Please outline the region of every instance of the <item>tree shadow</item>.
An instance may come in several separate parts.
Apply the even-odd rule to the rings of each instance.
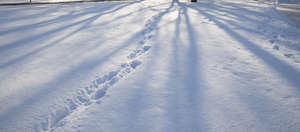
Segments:
[[[101,6],[97,8],[96,7],[98,6],[94,5],[90,6],[81,11],[76,10],[76,7],[71,6],[70,8],[75,8],[75,9],[68,13],[64,15],[61,15],[57,17],[49,19],[34,23],[23,25],[8,29],[3,31],[0,31],[0,35],[3,35],[16,32],[17,31],[23,31],[25,30],[39,28],[49,26],[60,23],[64,23],[67,21],[73,21],[78,18],[86,16],[92,14],[100,14],[106,12],[104,11],[109,11],[115,7],[122,6],[120,5],[125,4],[127,5],[129,3],[122,3],[120,4],[113,4],[110,6]],[[57,7],[44,7],[46,8],[50,8],[49,10],[49,11],[42,12],[36,15],[41,16],[46,16],[49,14],[56,13],[59,6],[55,6]],[[28,19],[33,19],[31,18],[35,16],[27,16],[24,18],[22,17],[17,19],[20,21]],[[60,7],[60,9],[65,9],[62,7]],[[50,10],[50,9],[55,8],[53,9],[55,10]],[[11,22],[13,21],[8,21]]]
[[[189,5],[182,2],[182,5],[199,13],[207,18],[215,24],[232,38],[237,41],[244,47],[258,58],[264,62],[265,65],[269,67],[277,73],[287,81],[290,86],[298,93],[300,89],[300,82],[299,80],[300,76],[300,72],[295,68],[277,58],[270,53],[263,49],[259,46],[233,29],[232,27],[238,27],[242,30],[249,32],[256,33],[240,26],[236,23],[231,20],[225,19],[220,17],[221,15],[215,12],[225,12],[230,14],[236,17],[241,18],[239,14],[233,12],[228,10],[225,10],[224,7],[220,8],[220,6],[212,6],[210,2],[204,3],[206,2],[200,2],[202,3]],[[290,112],[292,111],[285,110],[283,103],[279,105],[275,103],[265,95],[262,94],[256,91],[252,91],[252,96],[246,95],[242,95],[247,92],[245,92],[238,94],[239,98],[242,102],[246,103],[251,112],[253,112],[257,119],[263,123],[263,126],[266,126],[268,130],[274,131],[278,131],[279,127],[278,126],[277,122],[272,119],[278,115],[272,116],[271,117],[270,113],[274,114],[274,113],[279,115],[283,117],[281,120],[282,121],[280,125],[289,126],[288,123],[290,119],[284,117],[285,112],[288,112],[287,116],[291,118],[294,113]],[[249,23],[259,23],[259,21],[245,18]],[[285,130],[285,126],[284,128],[279,128],[281,129]]]
[[[160,91],[155,91],[151,88],[152,82],[148,77],[152,77],[156,75],[151,72],[156,66],[161,63],[154,58],[159,57],[159,53],[158,52],[162,50],[159,48],[155,48],[156,46],[165,47],[162,45],[157,45],[153,44],[152,48],[153,57],[146,63],[150,65],[145,65],[145,71],[142,71],[142,78],[138,78],[135,82],[135,86],[134,90],[131,90],[128,100],[124,101],[126,102],[124,110],[125,111],[120,114],[122,118],[117,120],[120,120],[128,125],[124,131],[150,131],[164,129],[159,127],[160,125],[164,126],[166,124],[160,124],[162,116],[158,119],[154,116],[149,117],[152,118],[147,120],[143,119],[148,116],[149,113],[142,113],[152,108],[159,108],[163,107],[158,100],[162,98],[155,99],[157,98],[150,98],[154,95],[149,96],[149,94],[164,94]],[[149,24],[152,29],[155,29],[152,32],[156,31],[155,36],[158,36],[157,29],[160,29],[159,25],[161,21],[164,16],[171,12],[174,7],[176,2],[174,1],[168,4],[171,4],[166,8],[165,8],[152,18],[155,18],[153,22]],[[173,110],[168,111],[167,115],[171,115],[172,119],[176,119],[176,115],[173,111],[177,111],[173,109]],[[151,115],[156,115],[160,113],[151,113]],[[170,102],[171,105],[177,102]],[[118,127],[118,123],[113,125]],[[153,77],[157,79],[161,77]],[[177,32],[179,36],[179,31],[177,31]],[[177,99],[174,96],[173,99]],[[170,89],[171,90],[177,90],[175,89]],[[158,123],[159,125],[154,125]],[[151,119],[155,119],[156,120],[151,120]],[[172,86],[168,84],[168,82],[167,85]],[[176,120],[180,120],[179,118]],[[130,118],[130,120],[127,119]],[[197,123],[192,123],[195,124]]]
[[[78,78],[78,75],[82,75],[83,74],[87,75],[91,71],[96,68],[101,66],[102,65],[111,58],[122,50],[136,42],[139,37],[141,33],[142,32],[138,32],[126,41],[119,47],[112,51],[108,54],[106,55],[102,55],[101,53],[101,57],[97,58],[95,57],[91,59],[82,61],[80,64],[78,64],[73,68],[71,70],[60,73],[60,75],[53,80],[51,80],[48,82],[39,86],[38,91],[31,96],[26,99],[20,104],[11,108],[4,114],[0,118],[0,123],[12,119],[22,112],[26,109],[27,109],[31,108],[29,107],[35,104],[44,98],[48,95],[53,93],[60,89],[61,88],[66,84],[73,79]]]
[[[95,20],[100,18],[101,16],[112,13],[117,12],[117,11],[133,4],[135,4],[140,2],[142,1],[133,1],[135,2],[131,2],[117,3],[111,6],[104,6],[104,8],[97,8],[97,6],[90,7],[90,11],[83,12],[78,14],[73,14],[73,16],[71,11],[71,14],[64,15],[57,18],[52,19],[44,21],[29,25],[26,25],[22,27],[13,28],[6,31],[2,31],[0,34],[5,34],[22,30],[39,28],[42,26],[51,26],[48,24],[52,24],[54,25],[58,23],[63,23],[67,21],[67,20],[71,20],[75,18],[82,18],[87,17],[87,18],[77,21],[61,26],[55,28],[47,31],[40,34],[35,35],[19,40],[9,43],[7,43],[2,46],[0,46],[0,52],[2,51],[6,51],[12,49],[22,46],[27,45],[25,46],[30,46],[34,41],[41,40],[57,33],[68,29],[75,26],[85,23],[90,23]],[[113,7],[118,6],[115,8]],[[95,10],[92,9],[97,9]]]
[[[199,49],[201,49],[201,43],[198,42],[199,38],[195,38],[199,36],[195,30],[193,25],[191,21],[191,17],[189,15],[187,6],[184,5],[184,3],[177,1],[179,0],[174,0],[176,1],[178,6],[179,6],[180,13],[184,19],[186,31],[187,31],[188,41],[189,45],[185,55],[186,60],[184,65],[183,66],[186,73],[186,74],[183,80],[183,83],[186,94],[187,94],[186,97],[189,103],[188,107],[190,112],[190,120],[191,118],[189,125],[191,125],[188,131],[203,131],[207,130],[207,123],[204,115],[203,110],[204,94],[203,96],[204,91],[205,81],[203,78],[200,70],[202,69],[201,60],[202,60],[201,55]]]
[[[178,59],[179,57],[178,52],[181,46],[178,39],[181,33],[180,26],[184,20],[187,31],[188,39],[188,49],[185,55],[186,58],[184,67],[184,73],[182,83],[184,87],[179,90],[176,88],[176,95],[184,96],[188,103],[186,106],[189,113],[187,114],[192,120],[187,121],[187,130],[194,131],[204,131],[206,126],[205,118],[204,120],[201,107],[203,107],[202,103],[204,100],[204,95],[202,86],[205,85],[205,81],[200,73],[199,69],[202,69],[201,64],[201,51],[199,51],[199,42],[197,38],[197,33],[194,29],[190,17],[188,13],[188,9],[194,10],[208,18],[229,35],[236,40],[252,53],[265,62],[266,64],[283,77],[295,88],[299,88],[300,84],[299,80],[300,74],[296,69],[275,57],[246,38],[234,30],[230,26],[238,27],[242,30],[245,30],[250,32],[250,30],[237,24],[232,21],[224,19],[212,14],[218,12],[227,12],[222,8],[215,7],[210,9],[205,7],[207,3],[200,3],[204,5],[197,4],[197,6],[178,2],[177,0],[174,0],[166,10],[158,14],[152,28],[156,29],[162,17],[169,13],[176,3],[179,6],[178,15],[176,20],[175,31],[172,45],[175,52],[173,57],[170,63],[176,67],[171,72],[173,73],[180,72],[179,67],[180,66]],[[85,74],[107,61],[121,50],[125,48],[137,40],[142,31],[132,36],[119,47],[107,55],[83,61],[74,68],[63,73],[58,77],[41,86],[40,91],[36,92],[32,97],[24,100],[24,102],[10,109],[5,115],[0,117],[0,124],[8,120],[15,118],[25,110],[36,103],[47,95],[52,93],[60,88],[72,78],[79,74]],[[100,18],[103,14],[98,14],[80,21],[78,21],[60,28],[35,36],[36,37],[41,37],[56,33],[77,25],[82,25],[78,29],[50,44],[27,54],[22,58],[18,58],[4,65],[1,65],[0,67],[5,67],[30,56],[42,50],[44,50],[61,41],[84,29],[94,21]],[[133,111],[128,110],[129,117],[138,118],[134,115],[141,112],[141,108],[139,106],[147,100],[140,100],[135,103],[137,108]],[[170,114],[169,119],[179,123],[183,117],[175,112]],[[170,102],[170,111],[177,106],[179,101],[175,95]],[[7,48],[10,49],[21,46],[21,41],[19,41],[10,44],[13,46],[4,47],[0,47],[0,51]],[[141,98],[140,94],[136,92],[136,94],[129,103],[131,103],[135,100]],[[121,9],[129,5],[123,5],[116,9],[105,13],[104,14],[108,14]],[[254,23],[257,21],[246,18],[250,23]],[[172,84],[175,79],[171,79],[167,84]],[[29,38],[24,40],[25,43],[29,43]],[[119,17],[125,17],[131,13],[129,13]],[[249,105],[253,106],[253,102],[250,102]],[[182,91],[186,95],[180,95]],[[258,117],[264,117],[260,113]],[[147,92],[142,90],[137,92]],[[233,13],[234,16],[238,15]],[[255,31],[251,31],[251,32],[255,33]],[[118,20],[118,18],[113,20]],[[267,104],[270,103],[266,101]]]
[[[274,70],[287,80],[293,87],[298,89],[299,91],[300,89],[300,82],[298,78],[300,78],[300,72],[296,69],[288,64],[282,61],[275,57],[271,54],[260,47],[235,31],[231,29],[228,25],[232,24],[230,23],[226,23],[222,22],[220,18],[217,16],[210,13],[208,12],[214,12],[209,10],[219,10],[218,8],[212,8],[212,9],[204,11],[200,8],[196,6],[192,5],[186,5],[185,3],[185,6],[199,12],[199,14],[201,14],[205,16],[215,23],[215,24],[229,35],[234,39],[236,40],[252,53],[265,62],[265,64]],[[203,7],[203,2],[202,5],[198,4],[198,6]],[[208,5],[207,5],[205,6],[212,7]]]
[[[199,48],[199,42],[197,38],[197,32],[195,31],[186,6],[182,5],[182,3],[177,0],[173,0],[175,6],[173,7],[178,13],[175,20],[162,26],[167,26],[174,23],[174,33],[172,37],[170,45],[163,45],[155,50],[160,50],[162,48],[170,46],[171,48],[172,56],[169,57],[169,62],[162,64],[170,67],[167,72],[168,72],[168,76],[163,90],[169,91],[166,98],[162,97],[167,102],[165,110],[169,112],[165,113],[167,118],[165,123],[170,125],[166,126],[166,131],[174,130],[177,131],[202,131],[207,130],[207,123],[204,117],[202,107],[203,107],[202,103],[204,99],[203,96],[203,90],[202,88],[205,84],[200,71],[201,67],[201,60]],[[187,31],[187,43],[182,43],[180,37],[185,33],[181,33],[183,26],[185,29],[183,30]],[[156,54],[158,58],[159,53],[153,49],[152,52],[154,52],[154,59]],[[185,59],[182,63],[179,59],[181,54]],[[187,51],[183,50],[187,46]],[[155,64],[153,61],[151,64]]]
[[[13,18],[9,18],[8,21],[4,21],[0,24],[10,24],[12,22],[28,20],[29,19],[42,17],[46,14],[51,13],[49,12],[54,12],[59,7],[54,7],[47,9],[43,11],[40,11],[34,14],[27,14],[27,12],[24,12],[24,8],[18,8],[15,10],[13,10],[9,8],[8,7],[9,11],[5,12],[7,16],[14,16]],[[4,34],[12,32],[10,29],[8,30],[1,31],[0,29],[0,35],[4,35]],[[15,15],[20,13],[21,12],[23,13],[22,16],[15,16]],[[39,9],[41,8],[42,9],[46,7],[41,7]],[[14,27],[13,30],[16,30]],[[23,26],[19,27],[22,28],[22,27]],[[34,7],[37,8],[39,7]]]
[[[205,9],[214,16],[218,14],[223,15],[225,14],[226,17],[218,17],[217,19],[220,21],[225,21],[223,20],[234,22],[236,24],[230,23],[226,25],[231,26],[244,26],[243,31],[249,32],[257,29],[256,34],[267,39],[270,39],[270,36],[278,35],[286,39],[284,40],[278,40],[276,36],[272,41],[276,40],[276,44],[280,45],[292,50],[299,50],[299,46],[297,43],[292,41],[298,39],[293,36],[297,36],[297,32],[296,32],[293,24],[285,21],[287,20],[281,16],[280,13],[273,8],[273,5],[269,5],[269,8],[251,5],[245,4],[240,3],[228,2],[223,1],[222,3],[218,4],[210,3],[206,2],[206,3],[202,2],[207,6],[201,6],[203,12]],[[260,31],[261,27],[263,29],[272,29],[272,32],[266,31]],[[247,23],[250,25],[245,30],[245,24],[237,23],[238,22]],[[264,13],[256,10],[257,9],[262,10],[269,13]],[[280,21],[280,23],[274,23],[272,22],[275,18],[276,21]],[[280,26],[281,23],[285,24],[287,25]],[[247,1],[248,4],[252,2]],[[212,7],[212,9],[207,7]],[[257,2],[261,4],[261,2]]]
[[[195,31],[188,12],[189,9],[196,11],[210,20],[231,37],[236,40],[252,53],[264,62],[267,66],[271,68],[287,80],[287,82],[299,91],[300,82],[298,81],[300,76],[299,72],[293,67],[280,60],[260,47],[256,43],[252,42],[234,30],[232,27],[238,28],[241,30],[255,34],[261,34],[257,31],[240,25],[232,20],[222,18],[217,15],[212,15],[218,12],[232,13],[231,12],[216,6],[210,9],[205,3],[199,7],[195,5],[190,5],[173,0],[179,5],[177,18],[175,22],[175,30],[172,41],[173,55],[169,62],[173,68],[170,68],[170,75],[166,83],[166,87],[171,87],[167,89],[175,91],[168,99],[168,120],[172,121],[176,123],[176,130],[193,131],[208,131],[208,121],[200,114],[207,112],[201,109],[205,100],[204,89],[201,89],[202,85],[201,84],[205,85],[205,81],[199,71],[201,69],[201,60],[199,48],[200,45],[196,38],[198,36],[196,31]],[[254,115],[263,125],[267,130],[276,131],[276,123],[279,123],[273,120],[274,116],[270,116],[270,112],[282,115],[286,112],[282,106],[279,106],[266,96],[253,90],[253,95],[257,95],[255,97],[251,97],[244,95],[239,95],[240,101],[245,103],[249,107],[247,107]],[[185,21],[188,35],[189,48],[184,58],[186,58],[185,65],[181,65],[178,59],[181,45],[179,38],[181,34],[180,26]],[[182,115],[180,105],[182,106],[182,100],[188,99],[189,104],[184,106],[188,108],[189,113],[184,116]],[[184,75],[184,79],[174,79],[174,77],[181,76],[182,71],[179,69],[183,67],[186,71],[187,75]],[[281,119],[283,126],[288,126],[289,119],[285,117]],[[257,20],[247,18],[247,21],[251,23],[257,23]],[[185,90],[176,84],[182,83]],[[238,14],[234,12],[233,16],[237,16]],[[189,116],[193,120],[187,120]],[[225,110],[223,115],[227,116]],[[209,4],[213,4],[213,2],[208,2]],[[288,113],[290,118],[292,114]],[[244,17],[239,17],[238,20],[241,18],[246,18]],[[202,88],[208,88],[207,86]],[[188,129],[184,129],[187,127],[188,125]]]
[[[19,104],[10,108],[4,113],[0,116],[0,124],[2,124],[13,119],[17,117],[25,111],[29,109],[34,105],[35,105],[41,101],[42,99],[47,97],[47,96],[52,94],[58,90],[62,88],[68,83],[73,80],[81,77],[78,75],[83,75],[81,74],[87,75],[93,70],[98,67],[102,65],[121,51],[133,44],[136,44],[139,39],[140,38],[143,31],[140,31],[135,33],[131,36],[119,46],[114,49],[107,54],[98,53],[98,55],[92,58],[83,60],[81,62],[71,69],[67,71],[60,73],[59,74],[56,78],[45,83],[32,89],[37,89],[32,96],[28,97],[27,97]],[[60,41],[85,28],[84,26],[87,26],[92,22],[104,14],[100,14],[89,18],[90,19],[85,20],[83,20],[87,22],[78,29],[57,40],[53,43],[43,47],[24,56],[26,58],[34,54],[52,46]],[[125,6],[121,6],[118,8],[106,13],[107,14],[121,9],[125,7],[131,5],[129,4]],[[18,61],[20,60],[15,60],[10,63],[14,63],[14,61]],[[135,3],[136,2],[131,2],[131,4]],[[20,59],[25,59],[23,58],[17,58]]]
[[[105,10],[94,7],[90,7],[87,12],[81,13],[74,15],[70,14],[61,16],[55,19],[53,19],[35,24],[28,26],[24,26],[24,28],[32,29],[32,25],[35,28],[39,28],[44,25],[45,26],[51,24],[56,24],[54,23],[59,22],[61,23],[69,19],[71,19],[75,17],[83,17],[88,16],[88,15],[97,13],[96,15],[87,18],[74,23],[73,23],[60,27],[54,29],[41,34],[36,35],[28,38],[23,39],[11,44],[5,45],[2,48],[0,45],[0,50],[1,52],[1,48],[6,51],[10,49],[22,46],[27,43],[29,43],[29,45],[33,44],[32,41],[34,41],[34,37],[39,39],[51,37],[50,35],[60,32],[62,32],[70,28],[79,25],[77,26],[81,26],[77,29],[52,42],[27,53],[21,56],[4,63],[0,65],[0,68],[5,68],[13,64],[17,63],[21,61],[29,58],[34,55],[58,44],[62,41],[85,29],[93,22],[98,19],[102,16],[108,14],[113,13],[121,9],[131,5],[140,2],[138,1],[134,1],[136,2],[124,3],[120,5],[118,3],[118,7],[112,10],[110,9],[115,7],[113,6],[117,6],[116,4],[110,7],[106,7]],[[10,30],[10,31],[15,32],[14,30]],[[106,12],[104,11],[109,10]],[[19,28],[15,28],[18,29],[19,31]],[[94,9],[96,8],[97,10]]]

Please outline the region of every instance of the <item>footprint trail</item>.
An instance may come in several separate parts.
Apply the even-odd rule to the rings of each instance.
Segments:
[[[98,77],[91,82],[88,86],[82,88],[71,98],[66,99],[64,103],[64,107],[57,109],[53,112],[47,116],[45,120],[39,123],[34,126],[36,132],[47,131],[52,132],[57,128],[62,127],[69,122],[68,120],[72,115],[76,111],[80,111],[81,108],[87,107],[92,104],[101,102],[101,98],[103,98],[106,94],[108,89],[113,86],[122,79],[125,78],[139,66],[142,64],[142,61],[137,58],[141,56],[151,49],[152,45],[150,41],[153,36],[153,30],[156,30],[157,25],[159,21],[165,14],[169,12],[174,5],[172,4],[170,7],[154,16],[153,16],[146,22],[145,27],[142,31],[143,38],[139,42],[139,46],[126,56],[126,61],[121,64],[117,69],[109,72],[101,77]]]

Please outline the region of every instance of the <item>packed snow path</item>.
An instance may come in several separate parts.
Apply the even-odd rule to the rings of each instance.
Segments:
[[[300,31],[281,14],[275,10],[272,3],[240,0],[201,1],[197,3],[191,3],[183,1],[159,0],[149,0],[147,1],[114,2],[50,5],[20,6],[4,6],[0,8],[0,131],[6,132],[21,131],[53,131],[57,132],[66,131],[102,131],[109,132],[132,131],[187,132],[234,131],[238,132],[245,131],[255,132],[260,131],[272,132],[283,131],[300,131]]]

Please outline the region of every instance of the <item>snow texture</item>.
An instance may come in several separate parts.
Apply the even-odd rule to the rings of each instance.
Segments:
[[[134,1],[41,5],[1,6],[0,11],[0,121],[0,132],[29,131],[41,132],[82,131],[92,132],[105,131],[113,132],[128,131],[171,132],[175,131],[190,132],[230,131],[235,132],[245,131],[254,132],[278,132],[282,131],[295,132],[300,131],[300,32],[284,15],[277,11],[272,1],[234,0],[201,0],[196,3],[180,0],[139,0]]]

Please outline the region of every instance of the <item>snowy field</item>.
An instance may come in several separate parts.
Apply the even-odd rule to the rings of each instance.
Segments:
[[[55,2],[53,3],[58,2],[65,2],[80,1],[92,1],[90,0],[32,0],[33,3],[38,2]],[[0,4],[11,3],[28,3],[31,1],[29,0],[0,0]]]
[[[300,4],[300,0],[278,0],[278,3],[282,3],[291,4]]]
[[[124,132],[226,132],[296,132],[300,130],[300,31],[279,12],[275,8],[272,2],[245,0],[202,0],[197,3],[172,0],[139,0],[127,2],[106,2],[71,4],[64,4],[21,6],[0,6],[0,132],[40,132],[44,131],[59,132]]]

